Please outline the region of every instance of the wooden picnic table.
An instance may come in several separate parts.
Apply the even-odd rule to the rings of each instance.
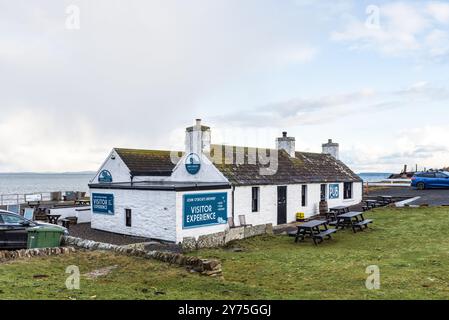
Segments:
[[[341,228],[343,229],[347,227],[351,227],[354,233],[356,233],[358,228],[362,232],[364,228],[368,228],[368,224],[372,223],[373,221],[374,220],[364,218],[364,213],[362,212],[357,212],[353,211],[351,212],[345,213],[338,216],[336,227],[337,229]]]
[[[331,234],[337,231],[336,229],[328,229],[327,221],[323,220],[313,220],[297,226],[298,230],[295,238],[295,242],[304,241],[306,237],[311,237],[315,245],[322,242],[326,239],[331,239]]]
[[[330,220],[335,221],[337,220],[337,216],[344,213],[349,212],[349,206],[337,206],[329,209],[329,213],[327,215],[327,219]]]
[[[57,225],[58,223],[58,221],[61,216],[62,215],[52,214],[47,214],[47,218],[49,223]]]
[[[380,198],[382,202],[383,201],[385,204],[389,204],[392,203],[393,198],[394,197],[385,195],[381,195],[377,198]]]

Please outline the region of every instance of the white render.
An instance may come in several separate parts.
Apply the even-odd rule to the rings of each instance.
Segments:
[[[92,212],[91,228],[95,229],[128,235],[158,239],[172,242],[176,241],[176,191],[134,190],[106,189],[91,189],[91,193],[114,194],[114,215],[99,214]],[[132,227],[126,227],[125,218],[125,209],[132,209]]]
[[[268,186],[258,186],[260,189],[259,212],[252,212],[252,206],[251,195],[253,186],[236,187],[234,193],[234,201],[235,205],[234,214],[234,224],[239,225],[239,215],[246,215],[246,223],[255,225],[267,223],[271,223],[277,226],[277,186],[270,185]],[[300,212],[304,212],[306,219],[319,214],[320,190],[321,184],[306,184],[308,189],[306,206],[303,207],[301,201],[301,192],[302,184],[293,184],[287,185],[287,222],[292,222],[296,221],[296,214]],[[340,194],[338,199],[328,199],[328,206],[332,207],[344,205],[347,206],[356,205],[362,201],[362,188],[363,186],[361,182],[353,182],[353,195],[352,199],[343,199],[343,183],[338,183],[340,187]],[[326,189],[330,188],[329,185],[334,183],[326,183]]]

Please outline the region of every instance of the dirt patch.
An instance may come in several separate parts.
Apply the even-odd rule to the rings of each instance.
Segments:
[[[99,277],[107,276],[109,274],[114,270],[118,268],[117,264],[113,266],[111,266],[95,270],[91,272],[85,274],[83,275],[89,279],[95,279]]]

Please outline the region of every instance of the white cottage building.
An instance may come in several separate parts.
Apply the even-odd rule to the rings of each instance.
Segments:
[[[308,217],[319,214],[319,201],[327,200],[329,207],[341,205],[355,205],[362,201],[362,180],[337,158],[339,145],[330,141],[323,145],[323,153],[305,153],[295,151],[295,139],[286,134],[276,140],[277,148],[271,150],[211,144],[211,130],[198,120],[195,126],[186,128],[185,152],[175,152],[155,150],[113,149],[89,185],[92,198],[92,228],[111,232],[181,243],[184,237],[192,237],[224,231],[231,225],[240,226],[240,216],[244,216],[247,224],[257,225],[270,223],[277,225],[295,221],[298,212],[303,212]]]

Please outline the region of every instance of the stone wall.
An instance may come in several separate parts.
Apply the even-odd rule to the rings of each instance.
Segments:
[[[243,227],[230,228],[223,232],[214,233],[206,235],[199,236],[197,241],[194,237],[186,237],[183,239],[182,246],[183,251],[186,252],[194,251],[199,249],[208,248],[213,248],[222,247],[231,242],[265,234],[273,234],[273,228],[272,224],[264,224],[260,225]]]
[[[64,244],[78,247],[90,250],[99,250],[112,251],[116,253],[156,260],[185,267],[189,270],[203,274],[201,275],[214,276],[222,276],[221,262],[213,259],[203,259],[196,257],[187,256],[177,253],[157,251],[146,251],[136,246],[121,246],[110,244],[97,242],[69,236],[63,237]]]
[[[0,251],[0,262],[5,262],[21,258],[28,258],[42,256],[50,256],[70,254],[76,251],[73,247],[62,247],[60,248],[45,248],[27,249],[11,251]]]

